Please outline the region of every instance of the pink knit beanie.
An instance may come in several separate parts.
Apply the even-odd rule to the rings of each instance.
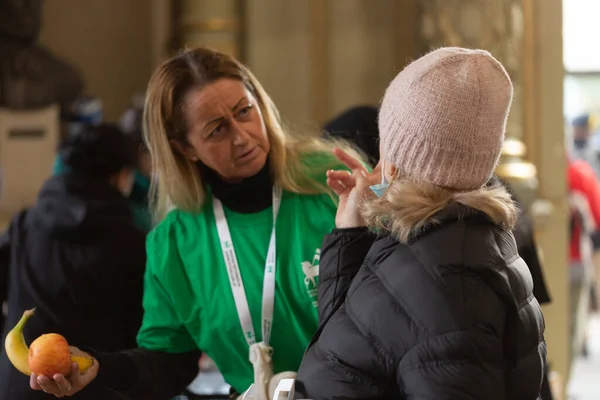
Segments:
[[[513,93],[512,83],[504,67],[487,51],[458,48],[441,48],[430,53],[412,63],[399,73],[386,90],[379,113],[379,124],[382,158],[396,166],[407,179],[459,190],[468,190],[480,188],[491,178],[499,158],[505,135],[506,123]]]

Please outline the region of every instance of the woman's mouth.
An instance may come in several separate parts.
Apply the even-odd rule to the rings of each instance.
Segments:
[[[258,152],[258,148],[256,147],[255,147],[250,150],[242,154],[237,160],[240,162],[246,162],[251,160],[256,156]]]

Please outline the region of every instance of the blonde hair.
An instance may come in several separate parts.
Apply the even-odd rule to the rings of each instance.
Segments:
[[[152,75],[147,90],[143,120],[144,138],[151,156],[154,176],[150,190],[151,207],[156,221],[163,219],[172,207],[191,212],[198,212],[204,203],[205,189],[197,166],[169,143],[173,140],[187,144],[187,129],[183,112],[184,97],[191,89],[199,89],[220,79],[233,79],[241,81],[257,100],[264,120],[271,149],[269,154],[271,173],[275,182],[285,190],[303,194],[331,193],[324,183],[318,181],[319,176],[323,177],[327,169],[338,167],[338,163],[330,153],[335,146],[352,151],[349,145],[343,141],[322,138],[320,132],[293,134],[284,128],[278,110],[260,83],[248,69],[232,57],[214,50],[203,48],[197,48],[184,51],[163,63]],[[316,162],[306,162],[307,155],[318,156]]]
[[[452,191],[442,187],[424,183],[417,183],[404,179],[396,179],[391,182],[389,187],[381,198],[364,201],[361,212],[370,227],[377,230],[384,230],[388,231],[404,243],[408,242],[412,235],[423,229],[426,225],[439,222],[436,219],[437,214],[453,204],[458,204],[481,212],[488,216],[492,222],[508,230],[513,229],[516,222],[518,211],[509,192],[500,184],[490,185],[477,190],[462,192]]]

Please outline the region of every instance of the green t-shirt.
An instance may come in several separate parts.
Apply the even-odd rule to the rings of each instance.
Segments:
[[[246,390],[253,381],[253,369],[249,359],[249,347],[241,328],[221,249],[213,211],[212,198],[209,194],[202,210],[197,215],[174,209],[150,234],[147,241],[148,262],[145,283],[144,303],[145,313],[142,327],[138,335],[139,346],[147,349],[177,353],[200,349],[213,359],[227,382],[239,392]],[[320,250],[323,238],[335,227],[336,205],[328,194],[302,195],[284,191],[276,225],[276,290],[270,346],[274,349],[273,359],[274,373],[297,370],[306,347],[317,328],[317,290]],[[224,207],[236,253],[257,340],[261,342],[262,298],[264,269],[269,241],[272,229],[272,207],[255,214],[236,213]]]

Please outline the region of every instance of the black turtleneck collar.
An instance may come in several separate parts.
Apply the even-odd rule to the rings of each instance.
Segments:
[[[232,211],[240,213],[255,213],[266,209],[272,205],[272,181],[270,173],[269,161],[267,160],[264,167],[255,175],[251,177],[235,183],[226,182],[221,179],[216,172],[200,163],[198,165],[204,180],[211,187],[213,195],[222,201],[223,204]]]

